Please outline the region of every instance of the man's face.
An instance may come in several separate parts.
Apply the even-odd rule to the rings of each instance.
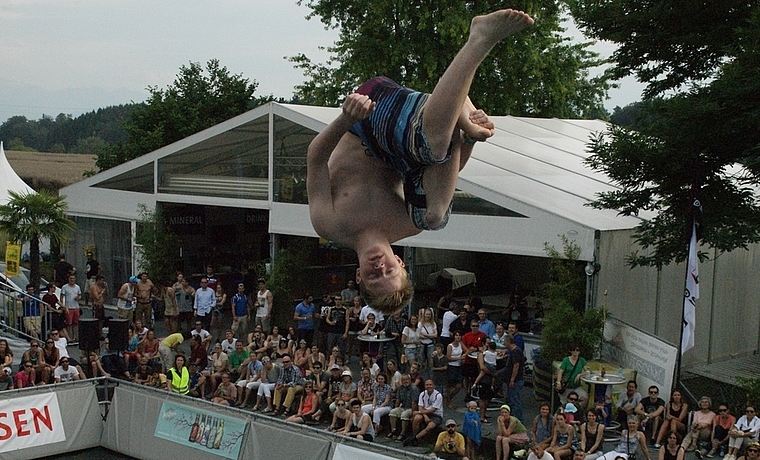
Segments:
[[[573,456],[573,460],[584,460],[586,456],[585,452],[581,451],[576,451]]]
[[[259,282],[258,285],[259,290],[264,290],[266,286],[264,282]]]
[[[67,370],[69,366],[69,362],[67,358],[62,358],[60,361],[60,365],[62,366],[64,370]]]
[[[629,383],[627,386],[627,392],[629,395],[633,395],[635,393],[636,389],[636,385],[632,383]]]
[[[202,323],[200,322],[196,322],[195,325],[196,331],[200,332],[202,328]]]
[[[92,259],[93,258],[93,254],[91,253],[87,253],[86,256],[88,261]]]
[[[142,273],[140,276],[141,281],[146,282],[148,278],[148,274],[146,273]]]
[[[432,393],[434,389],[434,383],[430,380],[429,380],[425,382],[425,389],[428,393]]]
[[[243,284],[239,284],[237,288],[239,293],[243,294],[245,290],[245,286]]]
[[[515,324],[509,324],[507,329],[508,333],[514,336],[517,332],[517,328]]]
[[[532,449],[535,455],[539,458],[543,457],[544,453],[544,449],[543,448],[540,444],[536,444]]]
[[[139,332],[141,332],[143,328],[141,321],[142,320],[136,320],[135,323],[135,329]]]
[[[68,278],[68,280],[69,284],[74,285],[76,281],[76,277],[74,275],[70,275]]]
[[[364,287],[376,295],[384,295],[399,291],[406,282],[406,277],[405,264],[396,254],[387,255],[384,253],[378,252],[371,256],[362,257],[359,261],[359,267],[356,273],[356,282],[363,284]]]
[[[401,379],[401,385],[405,387],[406,387],[410,386],[411,382],[410,378],[408,375],[404,375]]]
[[[649,395],[650,399],[654,401],[655,400],[659,397],[659,392],[658,388],[650,388],[649,391]]]
[[[228,341],[232,341],[233,337],[233,336],[232,332],[228,331],[226,332],[225,333],[225,337]]]
[[[482,321],[486,319],[486,312],[483,310],[479,310],[478,312],[478,316],[480,319]]]
[[[235,348],[238,353],[239,353],[243,351],[243,346],[242,342],[238,341],[237,343],[236,341]]]

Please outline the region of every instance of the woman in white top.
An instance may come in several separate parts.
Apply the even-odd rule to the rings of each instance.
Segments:
[[[418,324],[418,330],[420,337],[421,346],[420,350],[420,355],[418,360],[424,368],[429,361],[435,349],[435,344],[438,334],[436,322],[435,322],[432,309],[426,308],[417,313],[420,315],[420,320]]]
[[[404,347],[404,353],[409,366],[418,363],[419,349],[421,344],[420,340],[420,336],[418,328],[418,318],[416,315],[412,315],[409,320],[408,325],[403,328],[401,340]]]
[[[448,408],[453,408],[452,400],[462,388],[462,362],[465,358],[463,352],[464,348],[461,342],[461,332],[458,331],[453,334],[453,341],[447,347],[447,356],[448,360],[447,377],[446,404]]]
[[[755,407],[750,405],[746,407],[744,415],[738,419],[734,427],[729,433],[729,451],[725,460],[736,460],[736,455],[744,446],[752,441],[757,441],[760,430],[760,419],[756,417]]]

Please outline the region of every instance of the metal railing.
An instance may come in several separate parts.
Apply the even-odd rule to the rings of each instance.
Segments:
[[[28,294],[0,280],[0,329],[21,339],[30,340],[36,338],[26,332],[23,324],[24,302],[24,298],[33,298]],[[50,305],[39,299],[40,304],[41,324],[42,332],[49,331],[51,327],[50,317],[46,313],[50,310]]]

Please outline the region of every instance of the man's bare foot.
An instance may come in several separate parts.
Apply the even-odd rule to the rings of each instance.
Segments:
[[[475,17],[472,20],[469,39],[473,44],[486,47],[488,51],[497,43],[505,38],[518,32],[532,25],[534,21],[529,15],[521,11],[506,9],[493,12],[489,14]]]

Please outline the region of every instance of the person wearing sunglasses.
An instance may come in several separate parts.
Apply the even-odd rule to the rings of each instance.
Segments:
[[[713,420],[711,439],[711,449],[707,454],[707,458],[712,458],[717,454],[722,457],[727,449],[730,431],[736,423],[736,418],[731,414],[727,404],[723,403],[719,405],[717,416]]]
[[[468,460],[465,449],[465,440],[463,435],[457,431],[457,423],[452,419],[448,419],[445,424],[446,430],[439,434],[433,449],[433,453],[439,458],[444,459],[457,459]]]
[[[749,443],[745,452],[745,456],[739,457],[739,460],[760,460],[760,443],[756,441],[752,441],[754,442]]]
[[[562,406],[567,403],[567,390],[574,390],[579,396],[580,407],[585,407],[588,400],[588,394],[581,386],[580,376],[587,370],[587,360],[581,356],[580,346],[574,344],[570,350],[570,355],[563,359],[557,372],[555,386],[556,390],[559,395]]]
[[[666,404],[663,399],[659,397],[659,388],[653,385],[648,388],[648,397],[642,399],[634,411],[636,415],[639,415],[642,420],[642,427],[649,440],[654,444],[655,438],[659,430]]]
[[[760,418],[756,417],[755,407],[750,405],[745,408],[745,414],[739,418],[733,428],[729,433],[729,449],[728,453],[723,460],[735,460],[739,451],[753,441],[758,441],[758,435],[760,432]]]

